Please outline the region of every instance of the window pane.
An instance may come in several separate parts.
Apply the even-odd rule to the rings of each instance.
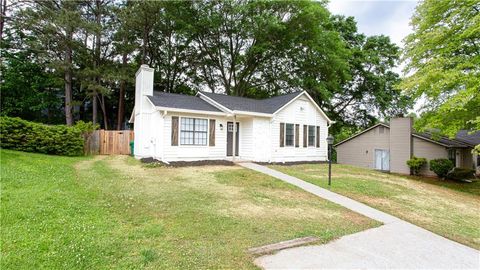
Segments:
[[[195,131],[207,131],[208,123],[206,119],[195,119]]]
[[[191,118],[181,118],[181,130],[188,131],[193,131],[193,119]]]
[[[315,126],[308,126],[308,146],[314,146],[315,144]]]
[[[288,146],[293,146],[294,140],[294,125],[292,124],[286,124],[286,136],[285,145]]]
[[[185,118],[181,118],[180,129],[181,127],[180,134],[180,145],[207,145],[208,123],[208,119]]]

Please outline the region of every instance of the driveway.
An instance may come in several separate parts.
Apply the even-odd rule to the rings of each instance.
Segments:
[[[323,245],[301,247],[284,250],[272,255],[268,255],[257,258],[255,262],[258,266],[267,269],[323,269],[327,268],[344,269],[390,269],[394,268],[423,269],[480,269],[480,252],[474,249],[450,240],[388,214],[370,207],[366,205],[312,184],[261,165],[250,163],[238,163],[242,166],[277,178],[281,180],[294,185],[320,197],[338,204],[363,215],[384,223],[383,226],[347,236]]]

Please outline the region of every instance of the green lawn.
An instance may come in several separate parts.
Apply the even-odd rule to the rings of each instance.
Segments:
[[[246,252],[247,248],[304,236],[317,235],[323,242],[379,225],[378,223],[309,194],[275,179],[235,166],[224,167],[218,166],[174,168],[151,168],[142,165],[131,157],[92,157],[70,158],[1,150],[1,269],[81,269],[144,268],[155,269],[226,268],[233,269],[254,268],[251,255]]]
[[[383,173],[376,171],[345,165],[333,165],[332,171],[332,183],[331,190],[362,202],[425,228],[443,236],[480,250],[480,181],[472,183],[462,183],[422,177],[414,177]],[[271,167],[278,170],[322,187],[327,188],[328,164],[306,164],[304,165],[284,166],[276,165]]]

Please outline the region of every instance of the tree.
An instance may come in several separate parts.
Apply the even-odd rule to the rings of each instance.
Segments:
[[[342,60],[342,45],[337,32],[330,28],[329,14],[323,3],[306,1],[283,2],[267,1],[231,1],[216,1],[194,2],[195,15],[193,25],[195,36],[193,46],[197,53],[194,73],[195,77],[194,84],[214,92],[223,92],[229,95],[246,96],[270,96],[302,89],[309,89],[313,93],[333,91],[328,87],[335,84],[335,80],[345,72],[346,65]]]
[[[452,1],[448,0],[425,0],[418,5],[411,21],[414,32],[405,38],[405,46],[403,58],[406,64],[405,71],[407,75],[400,84],[400,88],[417,100],[421,99],[424,103],[422,116],[416,124],[418,130],[437,129],[441,132],[452,137],[461,129],[480,130],[480,2],[473,0]]]
[[[64,89],[64,106],[66,125],[73,125],[73,119],[72,109],[73,101],[73,89],[72,91],[74,66],[73,53],[74,47],[80,44],[75,39],[75,35],[82,25],[84,21],[81,15],[82,9],[82,2],[76,1],[62,1],[51,0],[47,1],[34,1],[27,7],[18,11],[15,22],[17,29],[23,29],[30,33],[35,38],[29,40],[31,46],[37,50],[41,51],[44,57],[48,59],[50,67],[63,73]]]
[[[27,120],[39,122],[44,122],[52,124],[57,123],[63,119],[61,112],[62,103],[59,98],[62,92],[62,88],[61,81],[57,79],[55,75],[48,71],[47,67],[42,63],[38,61],[38,54],[33,50],[26,48],[19,50],[14,50],[12,42],[22,43],[26,40],[10,33],[7,29],[2,44],[2,56],[3,60],[0,69],[2,75],[1,80],[2,98],[0,99],[1,115],[14,116],[20,117]]]
[[[335,92],[328,108],[331,113],[333,118],[338,121],[340,125],[345,125],[364,127],[370,126],[376,122],[378,117],[385,118],[404,114],[411,105],[411,100],[395,88],[395,84],[399,82],[399,76],[393,70],[399,59],[399,48],[385,36],[374,36],[366,37],[365,35],[358,33],[356,23],[352,17],[337,16],[333,16],[332,19],[336,29],[340,32],[349,52],[349,73],[351,77],[343,82],[341,88]]]

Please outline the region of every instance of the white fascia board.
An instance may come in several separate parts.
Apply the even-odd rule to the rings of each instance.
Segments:
[[[135,117],[135,105],[132,111],[131,115],[128,122],[130,123],[134,123]]]
[[[224,106],[210,98],[199,91],[198,90],[197,95],[201,95],[199,96],[208,103],[227,113],[232,114],[233,112],[233,111]]]
[[[302,92],[302,93],[298,95],[283,106],[273,113],[274,116],[276,114],[286,107],[292,103],[296,100],[303,95],[306,95],[310,102],[314,104],[315,107],[327,121],[330,124],[334,122],[328,118],[328,117],[318,105],[309,94],[305,91]]]
[[[229,115],[223,112],[204,111],[198,110],[192,110],[188,109],[174,108],[157,106],[155,108],[160,111],[175,112],[179,112],[197,114],[211,115],[222,116],[227,116]]]

